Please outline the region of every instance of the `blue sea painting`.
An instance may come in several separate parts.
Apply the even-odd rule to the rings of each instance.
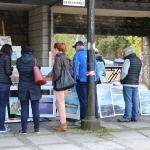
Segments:
[[[41,98],[39,102],[39,110],[40,114],[53,114],[53,98]]]
[[[65,105],[66,113],[73,114],[77,114],[78,108],[78,106],[76,105]]]
[[[148,90],[146,91],[139,91],[140,101],[141,116],[142,115],[150,115],[150,91]]]
[[[78,96],[68,95],[66,95],[65,100],[65,104],[78,105],[79,105],[79,101]]]
[[[99,73],[99,75],[101,82],[107,82],[108,80],[106,74],[105,66],[104,66],[103,62],[97,62]]]
[[[125,106],[124,99],[122,94],[117,94],[119,95],[112,95],[113,100],[114,108],[115,115],[123,115],[125,110]]]
[[[18,52],[14,51],[12,53],[11,59],[12,57],[12,60],[17,60],[17,53]]]
[[[114,116],[114,110],[113,103],[112,99],[110,86],[111,85],[107,84],[102,85],[104,84],[101,84],[97,85],[97,91],[98,103],[100,110],[100,116],[101,118]]]

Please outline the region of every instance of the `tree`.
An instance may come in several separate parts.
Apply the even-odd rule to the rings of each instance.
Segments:
[[[129,36],[125,38],[129,41],[129,42],[132,48],[134,48],[134,50],[136,54],[136,55],[138,58],[141,51],[141,37],[133,36]]]
[[[73,49],[72,47],[75,43],[74,35],[66,34],[55,34],[54,37],[54,43],[59,42],[64,42],[67,46],[67,50],[66,55],[71,59],[72,59],[75,53],[74,47]]]

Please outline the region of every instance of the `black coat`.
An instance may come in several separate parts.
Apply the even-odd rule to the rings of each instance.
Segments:
[[[6,55],[2,52],[0,52],[0,83],[8,84],[12,84],[10,76],[12,75],[11,61],[11,57],[7,55]]]
[[[32,100],[39,100],[41,97],[41,86],[36,84],[34,81],[33,69],[34,65],[34,56],[30,54],[24,54],[19,58],[17,59],[16,66],[19,72],[19,77],[18,92],[18,96],[19,100],[26,100],[26,96],[28,91],[29,91],[31,99]],[[37,61],[39,67],[40,69],[40,64],[38,58]]]

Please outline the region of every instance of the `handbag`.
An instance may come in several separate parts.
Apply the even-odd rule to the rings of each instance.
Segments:
[[[45,85],[43,84],[47,83],[46,79],[45,79],[40,70],[38,66],[37,67],[37,62],[35,57],[34,60],[35,64],[33,68],[34,78],[34,82],[39,85]]]
[[[74,80],[71,75],[69,70],[67,69],[65,64],[64,61],[65,60],[62,60],[63,64],[63,68],[62,68],[60,77],[56,80],[54,86],[55,84],[54,88],[56,91],[60,91],[69,89],[73,87],[74,87],[75,83]]]

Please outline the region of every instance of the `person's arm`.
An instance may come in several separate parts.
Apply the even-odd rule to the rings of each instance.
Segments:
[[[76,80],[80,78],[78,78],[79,76],[79,61],[76,53],[73,58],[73,73],[74,81],[78,81]]]
[[[143,72],[142,71],[142,66],[141,68],[139,78],[139,83],[141,80]]]
[[[131,60],[127,59],[124,61],[124,65],[123,63],[122,68],[120,76],[120,80],[122,80],[127,76],[130,65],[130,61]]]

